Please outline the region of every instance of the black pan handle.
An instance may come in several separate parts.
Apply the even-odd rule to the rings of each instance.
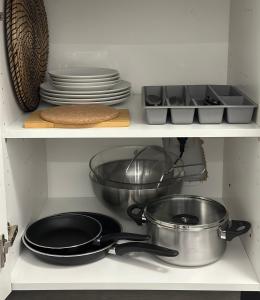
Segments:
[[[155,255],[167,257],[175,257],[180,253],[176,250],[174,250],[158,246],[153,244],[141,243],[129,242],[131,243],[127,243],[116,245],[115,247],[115,251],[116,255],[122,256],[126,254],[140,252],[149,253]]]
[[[100,244],[108,242],[116,242],[121,240],[138,241],[146,241],[150,239],[150,236],[148,235],[135,234],[133,233],[121,232],[119,233],[107,234],[103,236],[102,236],[96,241],[99,245]]]
[[[127,210],[127,212],[128,216],[134,220],[137,224],[137,225],[141,226],[142,224],[146,222],[146,221],[143,217],[145,206],[138,204],[134,204],[130,206],[129,206]]]
[[[235,238],[246,233],[250,230],[251,226],[250,222],[237,220],[232,220],[229,227],[226,230],[226,239],[227,241],[231,241]]]

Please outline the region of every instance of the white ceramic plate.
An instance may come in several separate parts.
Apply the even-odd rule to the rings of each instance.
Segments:
[[[121,76],[117,75],[116,76],[100,78],[98,79],[93,79],[89,78],[85,79],[86,78],[80,79],[73,79],[75,78],[69,79],[65,79],[53,76],[51,76],[51,78],[53,81],[65,83],[86,83],[103,82],[107,82],[117,80],[121,78],[119,77]]]
[[[90,83],[88,82],[75,83],[77,82],[65,82],[65,83],[60,81],[56,81],[52,80],[52,84],[55,86],[57,85],[61,86],[70,87],[90,87],[101,86],[114,85],[120,82],[120,79],[116,79],[118,80],[109,81],[95,82]]]
[[[49,71],[49,75],[52,76],[60,78],[69,79],[74,79],[93,78],[91,79],[97,78],[110,77],[115,76],[120,74],[117,70],[104,68],[86,67],[82,67],[80,68],[69,68]]]
[[[117,100],[123,98],[129,97],[130,95],[129,91],[128,93],[125,93],[125,94],[112,97],[88,98],[81,99],[77,99],[72,97],[68,98],[60,97],[55,97],[46,95],[42,93],[41,92],[41,96],[44,100],[45,99],[53,101],[71,102],[91,102],[110,101]]]
[[[44,91],[51,93],[59,94],[64,95],[90,95],[109,94],[111,93],[112,94],[129,90],[131,88],[131,84],[129,82],[125,81],[119,81],[121,82],[117,84],[110,89],[108,90],[98,90],[78,91],[65,91],[56,89],[55,87],[48,82],[43,82],[45,83],[41,84],[41,89]]]
[[[81,102],[70,102],[54,101],[42,98],[43,101],[54,105],[72,105],[79,104],[77,105],[88,104],[99,104],[110,105],[114,105],[119,104],[128,100],[130,98],[128,97],[124,98],[123,98],[116,100],[109,101],[89,102],[85,103]]]
[[[109,98],[113,97],[122,96],[131,92],[130,88],[124,91],[113,93],[95,94],[82,95],[64,94],[52,93],[41,89],[40,93],[45,96],[50,97],[60,98],[67,99],[72,99],[70,98],[77,99],[94,99],[105,98],[109,97]]]
[[[118,82],[114,83],[98,85],[78,85],[80,84],[74,85],[65,85],[57,84],[53,82],[53,86],[57,89],[67,91],[79,91],[98,90],[103,90],[101,91],[107,90],[113,88],[116,84],[117,86]]]

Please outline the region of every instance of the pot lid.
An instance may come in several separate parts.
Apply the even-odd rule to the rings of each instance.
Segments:
[[[154,201],[147,205],[145,212],[146,218],[153,223],[155,223],[167,227],[175,228],[190,229],[209,228],[217,226],[228,219],[228,215],[226,210],[224,206],[216,201],[210,199],[197,196],[176,195],[167,197],[162,198],[159,200]]]

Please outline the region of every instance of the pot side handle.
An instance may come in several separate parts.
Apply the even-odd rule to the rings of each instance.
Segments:
[[[250,222],[237,220],[232,220],[230,226],[227,228],[226,233],[226,239],[227,241],[231,241],[235,238],[246,233],[250,230],[251,226]]]
[[[142,224],[146,222],[143,217],[143,215],[145,207],[142,205],[138,204],[134,204],[130,206],[129,206],[127,210],[127,212],[128,216],[134,220],[137,224],[137,225],[141,226]]]
[[[176,250],[174,250],[158,246],[153,244],[143,243],[134,242],[130,242],[128,243],[121,244],[115,246],[115,251],[116,255],[122,256],[126,254],[139,252],[148,253],[155,255],[167,257],[175,257],[180,253]]]

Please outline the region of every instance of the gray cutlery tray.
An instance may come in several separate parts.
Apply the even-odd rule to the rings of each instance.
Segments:
[[[251,122],[255,110],[258,106],[245,94],[237,88],[233,86],[227,85],[215,85],[211,87],[216,93],[224,104],[226,109],[226,122],[234,124],[247,124]]]
[[[222,85],[177,85],[173,86],[147,86],[143,87],[143,101],[147,122],[152,125],[160,125],[168,123],[167,122],[168,111],[170,118],[172,124],[192,124],[194,121],[194,116],[197,115],[199,123],[204,124],[218,124],[223,122],[223,116],[225,116],[226,122],[234,124],[242,124],[250,123],[257,105],[242,92],[234,86]],[[162,97],[162,104],[158,106],[152,106],[148,104],[146,99],[150,95],[154,95]],[[219,101],[220,105],[205,105],[205,101],[207,97]]]
[[[166,124],[167,120],[168,107],[164,96],[164,88],[161,86],[152,86],[148,87],[143,87],[143,100],[145,113],[147,121],[148,124],[153,125],[161,125]],[[158,106],[152,106],[147,103],[147,98],[149,95],[153,95],[158,96],[162,98],[162,104]]]
[[[169,109],[170,109],[171,121],[174,124],[192,124],[194,120],[195,110],[195,102],[191,99],[188,96],[187,92],[187,88],[186,86],[182,86],[178,85],[180,86],[167,86],[164,88],[166,101],[167,104]]]
[[[222,123],[224,114],[224,108],[225,110],[224,104],[218,97],[217,95],[211,87],[206,85],[192,85],[187,87],[188,93],[187,93],[189,98],[190,97],[195,103],[198,114],[198,117],[199,123],[204,124],[218,124]],[[207,97],[209,97],[215,100],[219,101],[220,105],[206,105],[204,104]]]

